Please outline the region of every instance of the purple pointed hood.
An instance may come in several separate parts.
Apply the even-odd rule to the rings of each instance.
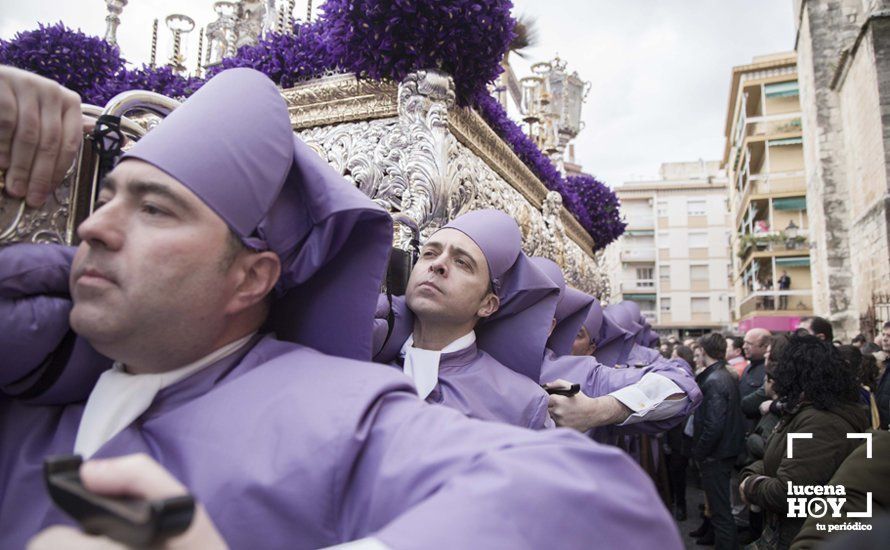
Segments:
[[[591,340],[595,343],[597,343],[603,323],[603,309],[598,299],[594,298],[583,324]]]
[[[624,363],[633,347],[634,341],[633,335],[622,327],[628,318],[628,311],[614,304],[603,309],[603,321],[600,333],[600,337],[597,343],[597,349],[594,355],[599,362],[608,366],[613,366]]]
[[[521,250],[521,233],[514,219],[500,210],[478,210],[461,215],[443,227],[461,231],[476,243],[482,251],[488,264],[492,287],[500,299],[499,309],[490,317],[480,322],[476,329],[477,345],[501,363],[537,382],[540,377],[540,371],[550,323],[558,303],[559,289],[542,271],[537,268]]]
[[[620,317],[622,328],[632,334],[636,344],[641,344],[644,333],[641,311],[637,303],[630,300],[625,300],[616,305],[618,307],[623,308],[628,314]]]
[[[242,68],[220,72],[131,148],[121,160],[138,159],[154,165],[182,183],[211,208],[251,250],[273,250],[281,259],[282,269],[268,326],[278,337],[312,347],[328,354],[360,359],[370,359],[374,311],[391,244],[392,232],[389,215],[340,175],[292,133],[286,104],[274,84],[260,72]]]
[[[572,344],[583,323],[586,321],[595,301],[593,297],[583,292],[566,285],[562,270],[556,263],[549,259],[541,257],[532,257],[532,261],[554,281],[561,288],[559,304],[556,309],[555,316],[556,324],[548,340],[547,345],[557,356],[567,355],[571,354]]]

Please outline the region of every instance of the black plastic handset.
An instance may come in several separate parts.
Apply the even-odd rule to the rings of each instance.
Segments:
[[[569,388],[551,387],[544,385],[541,386],[551,395],[572,396],[580,392],[580,384],[572,384]]]
[[[103,535],[130,546],[149,546],[159,544],[168,538],[181,534],[187,530],[193,518],[195,506],[193,497],[189,495],[154,501],[123,497],[110,497],[98,495],[87,490],[82,483],[78,472],[83,459],[78,455],[63,455],[46,458],[44,465],[44,476],[50,496],[55,504],[79,523],[85,532],[95,535]]]

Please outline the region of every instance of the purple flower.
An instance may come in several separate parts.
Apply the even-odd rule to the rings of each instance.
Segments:
[[[399,0],[328,0],[322,7],[321,23],[325,26],[331,54],[341,68],[372,79],[391,79],[400,82],[409,72],[437,67],[454,77],[458,104],[466,105],[503,71],[500,63],[512,40],[515,21],[510,14],[511,0],[437,0],[433,1]]]
[[[514,152],[544,184],[549,189],[559,192],[567,209],[579,222],[595,241],[595,251],[603,248],[623,233],[626,225],[621,221],[617,197],[612,190],[591,176],[586,175],[563,178],[559,172],[549,159],[508,115],[502,105],[493,97],[486,93],[480,93],[475,97],[474,106],[495,132],[510,145]]]
[[[277,84],[283,88],[289,88],[301,80],[322,75],[336,67],[329,50],[323,25],[317,22],[294,25],[293,34],[272,34],[254,45],[241,47],[234,57],[225,58],[221,64],[208,71],[208,78],[225,69],[240,67],[249,67],[264,73]]]
[[[172,68],[168,66],[150,67],[144,64],[141,68],[133,70],[123,69],[111,79],[104,82],[99,83],[90,90],[89,94],[98,105],[104,105],[112,98],[119,93],[131,90],[149,90],[169,97],[182,98],[188,97],[203,85],[204,80],[196,77],[184,77],[174,72]]]
[[[52,25],[39,24],[39,29],[17,33],[11,40],[0,40],[0,64],[11,65],[54,80],[63,86],[80,94],[84,102],[95,103],[95,99],[90,93],[92,88],[113,78],[124,66],[124,61],[121,57],[118,48],[109,44],[100,38],[86,35],[79,30],[74,32],[60,22]]]
[[[579,176],[568,176],[566,184],[569,193],[573,197],[584,216],[582,224],[594,239],[596,243],[595,251],[601,249],[622,235],[626,228],[626,223],[621,219],[620,208],[620,202],[614,191],[591,175],[584,174]]]

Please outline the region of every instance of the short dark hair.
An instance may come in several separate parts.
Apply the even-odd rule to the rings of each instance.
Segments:
[[[697,342],[707,356],[716,360],[725,360],[726,352],[726,337],[721,333],[717,332],[713,332],[700,337]]]
[[[851,341],[854,343],[860,342],[865,343],[866,341],[866,337],[862,334],[860,333],[853,337]]]
[[[890,321],[888,321],[884,323],[882,327],[882,330],[885,330],[890,329]]]
[[[744,356],[744,351],[743,347],[744,343],[744,339],[739,336],[729,336],[725,339],[731,341],[734,349],[742,351]]]
[[[847,363],[839,350],[830,343],[811,335],[801,336],[794,335],[777,359],[777,364],[770,374],[774,381],[774,390],[781,401],[790,409],[798,405],[802,399],[810,402],[818,409],[828,409],[842,402],[857,402],[859,398],[857,377]]]
[[[803,317],[800,322],[810,322],[811,329],[814,335],[822,335],[826,340],[830,342],[834,340],[833,329],[831,323],[827,320],[819,316]]]
[[[687,346],[679,345],[674,348],[674,352],[690,366],[690,368],[695,368],[694,354],[692,349]]]

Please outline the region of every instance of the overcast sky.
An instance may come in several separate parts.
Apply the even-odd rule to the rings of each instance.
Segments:
[[[514,0],[514,15],[526,14],[537,19],[539,46],[529,51],[531,61],[548,60],[558,53],[584,79],[594,83],[582,115],[587,127],[576,140],[576,162],[612,186],[631,180],[656,178],[661,162],[720,159],[723,151],[724,127],[732,66],[749,63],[753,56],[792,50],[794,39],[792,0]],[[104,34],[105,1],[99,0],[0,0],[0,37],[10,39],[17,31],[35,28],[38,22],[62,21],[89,34]],[[130,0],[121,17],[119,40],[124,58],[139,65],[149,57],[152,18],[165,16],[176,12],[192,16],[199,28],[214,19],[213,0]],[[169,32],[160,33],[159,58],[168,56]],[[518,78],[528,74],[524,62],[516,65]],[[305,14],[306,1],[297,1],[295,13]],[[195,52],[198,32],[192,33],[191,50]],[[196,60],[193,52],[188,66],[192,67]]]

